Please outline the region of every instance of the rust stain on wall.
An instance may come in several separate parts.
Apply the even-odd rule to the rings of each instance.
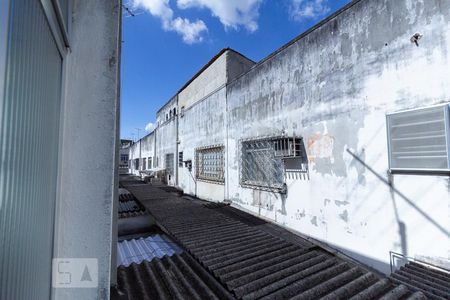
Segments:
[[[334,145],[334,137],[328,134],[317,133],[309,137],[307,144],[308,157],[310,161],[314,162],[316,158],[332,158],[333,151]]]

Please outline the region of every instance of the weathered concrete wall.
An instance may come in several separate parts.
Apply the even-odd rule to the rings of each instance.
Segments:
[[[166,174],[166,182],[171,185],[176,185],[177,171],[176,165],[177,149],[177,116],[178,112],[177,107],[178,96],[176,95],[167,102],[157,113],[157,123],[158,125],[155,131],[155,135],[156,151],[154,160],[158,162],[158,167],[166,169],[167,168],[166,161],[166,154],[173,154],[173,174]]]
[[[215,145],[225,145],[225,119],[226,91],[225,87],[212,95],[188,108],[185,112],[183,117],[179,118],[179,151],[183,151],[183,157],[184,161],[191,160],[193,165],[191,175],[185,166],[178,168],[179,176],[179,186],[187,193],[209,200],[218,201],[223,200],[224,196],[224,186],[220,184],[201,181],[197,181],[197,187],[195,179],[195,148],[204,147]]]
[[[227,74],[226,70],[227,66],[227,52],[225,52],[219,57],[205,70],[195,79],[183,90],[179,93],[178,98],[178,106],[180,110],[183,106],[186,110],[187,109],[196,102],[201,100],[205,97],[214,92],[225,85],[227,81]]]
[[[232,81],[242,74],[246,72],[252,67],[256,64],[252,61],[241,54],[232,50],[230,50],[226,53],[227,65],[227,82],[231,82]]]
[[[146,169],[150,169],[153,168],[153,160],[155,149],[155,132],[152,132],[140,140],[142,144],[141,149],[141,153],[142,159],[146,158],[147,163],[146,164]],[[150,167],[149,163],[149,159],[150,157],[152,162]]]
[[[176,168],[177,146],[176,142],[177,120],[176,118],[172,118],[167,121],[158,127],[156,131],[156,155],[158,163],[158,167],[165,169],[167,169],[166,154],[173,154],[173,160],[174,172],[172,175],[168,174],[166,176],[167,183],[170,185],[176,185]]]
[[[129,149],[129,158],[130,162],[129,169],[130,173],[134,174],[135,175],[139,175],[139,171],[141,168],[141,163],[139,163],[139,167],[137,169],[135,166],[135,159],[141,159],[141,140],[139,140],[131,145]]]
[[[186,160],[194,162],[192,177],[185,167],[179,168],[179,185],[185,192],[213,201],[232,200],[234,205],[324,242],[383,272],[389,272],[389,252],[394,251],[440,264],[450,259],[450,182],[448,177],[409,175],[388,176],[388,155],[386,131],[386,113],[407,109],[427,106],[450,101],[450,2],[442,0],[419,1],[401,0],[363,0],[353,2],[344,10],[256,65],[234,52],[227,51],[178,95],[178,108],[185,107],[184,117],[178,116],[178,136],[174,119],[156,129],[157,156],[172,150],[177,160],[176,141]],[[309,176],[301,179],[286,179],[287,195],[240,187],[240,139],[283,134],[303,137],[308,157]],[[225,185],[200,182],[195,186],[195,148],[218,144],[225,144]],[[409,40],[415,32],[423,35],[418,47]]]
[[[157,119],[157,126],[158,126],[164,123],[170,119],[175,118],[177,113],[178,113],[177,104],[177,96],[174,96],[161,108],[158,111],[156,115]]]
[[[423,1],[395,0],[368,0],[360,2],[260,64],[238,80],[229,85],[227,90],[228,106],[228,195],[236,205],[262,215],[293,229],[334,246],[384,272],[389,272],[389,251],[395,251],[415,257],[450,258],[450,184],[449,177],[404,175],[395,175],[392,189],[379,178],[387,179],[388,161],[385,116],[388,112],[442,103],[450,100],[450,56],[450,2],[441,0]],[[283,129],[289,135],[298,135],[304,137],[308,155],[310,172],[310,180],[287,180],[288,191],[286,199],[277,194],[239,187],[238,139],[281,133]],[[423,35],[419,47],[411,43],[410,38],[416,31]],[[365,164],[358,162],[346,149],[356,154]]]
[[[143,170],[143,160],[145,157],[146,161],[145,171],[146,170],[150,169],[149,162],[150,157],[152,161],[152,168],[154,167],[155,145],[155,138],[156,132],[154,131],[135,142],[128,149],[130,163],[129,168],[129,172],[135,175],[140,175],[139,171]],[[135,168],[134,161],[135,159],[139,159],[140,163],[138,169]]]
[[[66,78],[64,106],[62,110],[60,186],[59,202],[56,223],[54,256],[58,258],[98,258],[98,287],[88,289],[70,288],[53,290],[54,299],[109,299],[110,282],[115,283],[115,243],[117,236],[117,228],[114,223],[117,218],[117,197],[119,150],[120,141],[118,136],[119,104],[120,27],[121,11],[120,1],[98,1],[74,0],[71,30],[71,49],[65,61]]]

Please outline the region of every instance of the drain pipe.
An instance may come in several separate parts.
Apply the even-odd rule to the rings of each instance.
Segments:
[[[197,181],[193,175],[192,172],[192,164],[189,169],[188,167],[189,173],[191,176],[194,182],[195,186],[194,196],[197,197]]]

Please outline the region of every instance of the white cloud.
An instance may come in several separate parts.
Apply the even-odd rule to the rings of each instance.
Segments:
[[[205,24],[202,20],[198,20],[194,22],[189,21],[188,19],[178,17],[171,22],[171,28],[176,32],[182,35],[184,43],[191,44],[203,41],[202,32],[208,30]]]
[[[135,9],[138,8],[144,9],[152,15],[161,19],[163,29],[167,31],[172,31],[181,35],[185,43],[190,44],[201,42],[203,39],[202,34],[208,30],[206,24],[201,20],[191,21],[185,18],[179,18],[181,17],[174,18],[174,13],[169,4],[169,0],[132,0],[132,4]]]
[[[252,33],[258,29],[257,20],[259,16],[259,7],[262,0],[177,0],[177,5],[180,9],[195,8],[205,8],[210,10],[213,16],[217,17],[226,28],[230,28],[237,29],[241,26],[243,26]]]
[[[145,127],[145,131],[150,132],[152,132],[155,128],[155,124],[151,122],[149,122]]]
[[[315,19],[323,16],[330,12],[331,8],[327,4],[327,0],[293,0],[291,5],[290,10],[291,15],[294,20],[301,21],[305,19]]]

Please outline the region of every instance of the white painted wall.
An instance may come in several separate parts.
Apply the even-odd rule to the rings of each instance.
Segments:
[[[214,92],[219,88],[223,87],[227,81],[227,52],[225,52],[219,57],[205,70],[195,79],[183,90],[178,94],[178,107],[180,108],[184,106],[185,109],[187,109],[195,103],[199,101],[210,94]]]
[[[180,186],[187,192],[212,201],[231,200],[236,207],[249,211],[328,244],[383,272],[389,272],[389,252],[394,251],[447,266],[450,259],[450,177],[434,176],[402,175],[388,176],[386,126],[386,113],[400,110],[450,102],[450,2],[442,0],[419,1],[399,0],[364,0],[352,2],[346,10],[278,51],[252,68],[249,72],[216,91],[225,82],[222,73],[225,69],[221,57],[179,94],[178,107],[185,106],[185,115],[179,119],[179,150],[184,152],[184,160],[190,159],[195,163],[195,148],[224,143],[226,151],[226,182],[224,186],[199,182],[196,191],[193,179],[185,168],[180,168]],[[303,136],[309,163],[309,179],[286,180],[288,191],[285,195],[240,187],[240,139],[282,134]],[[417,32],[423,35],[419,47],[410,42],[410,37]],[[174,141],[178,137],[167,131],[158,137]]]
[[[59,202],[56,220],[55,247],[54,257],[63,258],[98,258],[98,288],[82,289],[74,288],[54,289],[53,293],[54,299],[109,299],[110,287],[116,280],[115,250],[117,237],[117,200],[119,149],[120,144],[119,133],[119,79],[121,7],[119,1],[98,1],[76,0],[73,7],[71,39],[71,49],[66,59],[66,79],[64,107],[62,113],[60,188]]]
[[[378,0],[374,1],[362,1],[261,64],[229,86],[227,91],[229,138],[228,146],[229,196],[237,206],[273,220],[285,226],[329,244],[383,272],[389,272],[389,251],[396,251],[412,257],[425,258],[440,264],[450,259],[450,177],[406,175],[393,175],[393,190],[386,184],[388,165],[385,114],[389,112],[442,103],[450,101],[450,18],[449,3],[445,1],[404,1]],[[238,139],[264,135],[281,134],[282,130],[303,137],[308,155],[310,172],[310,180],[287,180],[288,192],[286,200],[277,193],[259,192],[239,186]],[[419,48],[409,41],[414,32],[423,34]],[[346,149],[356,154],[366,165],[360,164]]]
[[[218,201],[223,200],[224,196],[224,185],[219,183],[214,183],[195,180],[195,172],[196,164],[195,149],[201,147],[206,147],[214,145],[225,145],[225,118],[226,90],[224,86],[222,89],[201,101],[197,102],[186,110],[183,117],[179,118],[179,151],[183,151],[183,157],[184,161],[191,160],[193,165],[191,174],[185,166],[178,168],[179,176],[179,185],[185,192],[207,200]]]

